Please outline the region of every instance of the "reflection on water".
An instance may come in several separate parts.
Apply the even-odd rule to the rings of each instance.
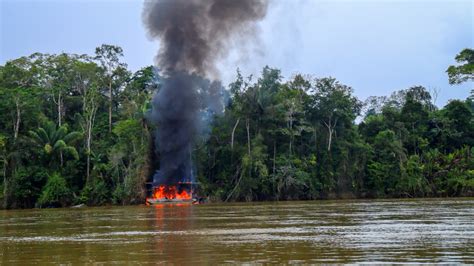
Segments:
[[[46,262],[63,263],[113,262],[122,261],[141,263],[153,263],[198,264],[234,262],[290,263],[353,262],[453,262],[474,263],[474,199],[427,199],[423,200],[345,201],[324,201],[298,202],[191,205],[171,205],[73,209],[0,211],[0,255],[2,264],[42,263]]]

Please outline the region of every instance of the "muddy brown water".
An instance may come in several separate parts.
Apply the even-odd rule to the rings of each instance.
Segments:
[[[282,202],[188,205],[177,206],[173,205],[85,208],[81,209],[16,210],[0,211],[0,264],[64,263],[72,264],[121,262],[143,264],[147,263],[202,264],[241,263],[348,263],[371,262],[431,262],[474,263],[474,198],[456,199],[376,200]]]

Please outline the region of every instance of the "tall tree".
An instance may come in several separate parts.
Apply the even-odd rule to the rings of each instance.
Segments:
[[[358,99],[352,95],[353,91],[352,87],[340,84],[335,78],[324,78],[320,79],[317,79],[314,88],[314,93],[312,103],[314,110],[314,114],[317,120],[319,120],[327,130],[327,151],[330,153],[337,126],[342,125],[348,125],[352,124],[354,120],[360,112],[362,105]]]
[[[474,117],[473,113],[465,102],[458,100],[451,100],[443,109],[441,113],[447,122],[445,126],[449,128],[450,133],[446,138],[446,146],[452,151],[456,149],[460,149],[464,145],[474,146]]]
[[[404,123],[404,126],[407,131],[406,138],[404,138],[406,146],[410,153],[419,154],[422,152],[423,148],[428,145],[428,141],[426,137],[427,126],[429,117],[429,111],[435,109],[431,102],[431,95],[423,86],[417,86],[410,88],[406,91],[405,102],[401,110],[400,117],[400,121]]]
[[[457,55],[456,55],[455,59],[458,65],[450,65],[446,71],[448,74],[450,84],[459,84],[465,82],[474,80],[474,50],[467,48],[463,50]]]
[[[82,98],[82,114],[76,116],[80,124],[85,135],[86,159],[86,183],[90,183],[92,145],[94,125],[97,113],[100,103],[100,95],[98,87],[100,76],[98,73],[100,73],[98,66],[94,62],[86,61],[78,61],[75,65],[75,70],[76,74],[75,81],[75,85],[80,93]]]
[[[46,66],[42,66],[47,69],[45,69],[45,87],[51,91],[52,99],[57,108],[57,121],[58,127],[61,127],[63,123],[63,118],[66,112],[64,102],[65,97],[72,91],[74,70],[74,64],[77,60],[77,56],[63,53],[59,55],[51,55],[47,57],[45,62]]]
[[[120,58],[123,57],[123,51],[121,47],[107,44],[104,44],[99,47],[97,47],[95,51],[96,55],[95,59],[99,61],[101,66],[104,70],[105,75],[104,80],[104,85],[108,88],[109,104],[109,110],[108,114],[109,126],[109,132],[112,132],[112,114],[114,103],[114,90],[117,90],[121,85],[128,73],[126,69],[127,65],[124,63],[120,62]]]

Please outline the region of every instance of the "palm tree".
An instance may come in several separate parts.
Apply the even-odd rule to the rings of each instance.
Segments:
[[[75,131],[68,133],[68,129],[66,125],[61,126],[57,128],[55,124],[48,122],[44,127],[40,127],[34,131],[29,131],[32,141],[41,148],[48,159],[50,163],[54,162],[54,159],[59,157],[60,161],[60,166],[63,166],[64,159],[63,157],[64,155],[69,156],[76,160],[80,159],[78,153],[74,145],[76,141],[82,138],[82,133]]]

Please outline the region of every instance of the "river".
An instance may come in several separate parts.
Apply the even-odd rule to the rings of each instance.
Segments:
[[[8,210],[0,211],[0,263],[7,264],[55,263],[78,264],[101,262],[199,264],[242,263],[256,262],[265,263],[300,263],[427,262],[474,263],[474,198],[453,199],[379,200],[351,200],[245,203],[190,205],[180,205],[106,207],[71,209],[56,209]]]

